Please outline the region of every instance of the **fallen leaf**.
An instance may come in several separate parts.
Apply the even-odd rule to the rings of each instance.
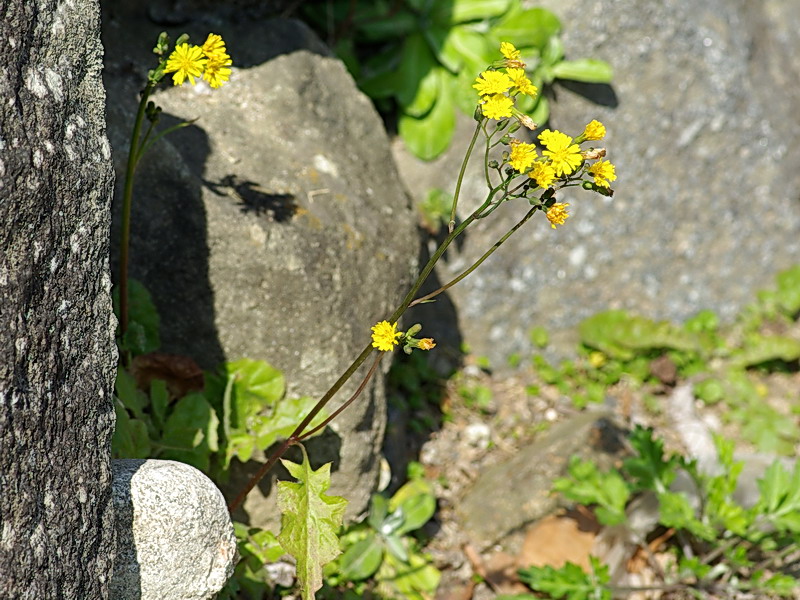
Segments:
[[[150,353],[137,356],[132,361],[130,371],[137,382],[137,386],[145,392],[149,391],[151,382],[156,379],[165,381],[172,400],[185,396],[191,392],[203,390],[204,384],[203,371],[194,360],[186,356],[162,353]]]
[[[567,561],[581,566],[586,572],[590,571],[589,557],[600,527],[593,515],[587,509],[570,511],[566,513],[548,516],[536,522],[529,528],[517,561],[517,566],[522,569],[531,566],[550,566],[560,569]]]

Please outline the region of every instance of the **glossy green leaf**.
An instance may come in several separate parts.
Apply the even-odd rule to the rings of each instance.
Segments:
[[[560,20],[551,12],[542,8],[532,8],[521,12],[510,15],[502,20],[492,28],[491,35],[498,40],[510,42],[520,49],[530,47],[534,47],[543,52],[550,38],[558,34],[561,28]]]
[[[437,25],[449,25],[487,19],[505,14],[513,0],[437,0],[430,16]]]
[[[397,533],[402,534],[417,530],[433,517],[436,509],[436,499],[431,485],[423,479],[417,479],[408,482],[398,490],[389,502],[389,510],[394,511],[401,509],[404,517],[403,522]]]
[[[221,395],[230,375],[235,375],[231,391],[231,406],[230,427],[231,431],[246,431],[254,425],[253,418],[262,411],[275,405],[285,392],[285,382],[282,373],[264,361],[248,359],[243,359],[223,364],[218,371],[213,387],[216,395]]]
[[[380,539],[373,533],[369,533],[365,539],[360,540],[348,548],[339,560],[339,566],[342,577],[350,581],[360,581],[372,576],[378,569],[383,559],[384,549]]]
[[[340,554],[337,532],[342,523],[347,502],[344,498],[325,494],[330,486],[330,471],[331,463],[327,463],[315,471],[311,467],[303,446],[303,462],[299,464],[283,459],[282,464],[298,482],[278,481],[278,505],[282,515],[282,524],[278,540],[286,551],[295,558],[297,565],[297,576],[304,600],[313,600],[315,591],[322,587],[322,567]]]
[[[444,38],[436,57],[449,69],[454,73],[459,72],[462,68],[468,71],[467,76],[474,80],[489,64],[498,52],[497,48],[491,48],[485,36],[471,29],[461,26],[456,26],[450,30]]]
[[[450,91],[444,78],[440,76],[440,90],[435,104],[429,113],[420,119],[407,115],[401,115],[398,124],[398,132],[411,152],[418,157],[424,160],[433,160],[447,148],[455,130],[455,114],[450,95]]]
[[[611,67],[607,62],[597,59],[584,58],[572,61],[563,61],[553,65],[552,71],[555,78],[572,80],[589,83],[610,83],[613,77],[613,71]]]
[[[409,105],[403,107],[403,111],[407,114],[416,117],[421,117],[430,111],[437,99],[440,89],[439,80],[441,67],[433,67],[423,78],[420,82],[415,96]]]
[[[397,79],[396,94],[397,99],[401,106],[409,106],[416,96],[422,81],[436,65],[436,60],[425,39],[421,33],[416,33],[406,38],[403,44],[401,61],[396,74]]]
[[[112,453],[115,458],[148,458],[152,452],[146,424],[140,420],[131,418],[120,401],[115,399],[116,424],[112,440]]]
[[[307,396],[298,398],[285,398],[279,401],[271,414],[255,416],[252,431],[256,437],[258,449],[264,450],[280,439],[286,439],[294,430],[300,422],[310,411],[316,403],[316,399]],[[327,411],[321,411],[312,421],[305,431],[310,430],[319,425],[327,416]],[[321,430],[316,435],[322,434]]]
[[[218,450],[218,432],[219,420],[214,410],[203,395],[198,393],[192,393],[180,399],[175,405],[165,424],[161,443],[165,446],[165,450],[160,454],[161,458],[176,460],[190,464],[205,472],[209,469],[209,455]]]

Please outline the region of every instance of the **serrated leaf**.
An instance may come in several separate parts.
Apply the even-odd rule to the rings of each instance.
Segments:
[[[611,600],[611,592],[602,586],[608,582],[608,568],[595,561],[591,562],[597,571],[596,577],[598,581],[594,583],[592,576],[584,572],[579,565],[568,562],[558,570],[550,566],[540,567],[533,566],[519,571],[520,579],[534,591],[547,593],[554,599],[581,600],[595,599],[600,600]]]
[[[767,469],[763,477],[758,480],[758,486],[761,492],[761,497],[755,508],[765,515],[769,522],[780,530],[787,530],[796,534],[800,532],[800,462],[795,463],[794,470],[790,473],[779,461],[775,461]]]
[[[353,581],[359,581],[368,578],[376,572],[382,562],[384,550],[379,538],[371,532],[366,538],[358,541],[347,549],[339,560],[339,567],[341,575],[348,580]]]
[[[210,454],[218,450],[218,432],[219,420],[214,410],[203,395],[198,393],[192,393],[180,399],[174,407],[164,426],[163,435],[161,442],[166,448],[161,454],[160,458],[176,460],[192,465],[201,470],[208,471]]]
[[[676,456],[665,458],[663,441],[654,437],[652,429],[637,425],[630,436],[630,443],[639,455],[626,459],[623,463],[623,469],[636,480],[640,489],[661,492],[665,491],[676,477],[676,470],[681,464],[680,458]]]
[[[423,160],[432,160],[444,151],[449,145],[455,129],[455,113],[451,98],[449,87],[440,72],[439,81],[440,88],[436,102],[430,112],[422,118],[417,118],[404,114],[400,116],[398,126],[399,133],[410,151],[419,158]]]
[[[299,464],[282,459],[282,463],[297,482],[278,481],[278,506],[282,513],[281,530],[278,539],[284,549],[294,557],[297,563],[297,575],[304,600],[313,600],[314,594],[322,585],[322,567],[340,554],[337,532],[342,523],[347,500],[341,497],[324,494],[330,487],[330,471],[331,463],[327,463],[315,471],[311,467],[305,449],[301,446],[303,453],[303,462]]]
[[[557,17],[551,12],[542,8],[532,8],[515,14],[511,14],[502,20],[492,28],[491,35],[498,40],[510,42],[520,49],[533,47],[543,51],[551,37],[559,33],[561,25]]]
[[[570,61],[562,61],[552,66],[552,73],[554,78],[570,80],[589,83],[610,83],[613,78],[613,70],[607,62],[597,59],[584,58]]]
[[[625,508],[630,497],[630,491],[624,480],[618,472],[613,470],[606,473],[600,472],[595,464],[589,461],[583,461],[577,457],[572,457],[568,470],[570,477],[556,480],[553,485],[553,490],[560,492],[566,497],[578,503],[589,505],[598,505],[597,514],[599,521],[605,525],[615,525],[624,522],[626,518]]]

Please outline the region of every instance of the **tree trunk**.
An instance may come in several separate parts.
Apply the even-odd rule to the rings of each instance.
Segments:
[[[0,0],[0,301],[0,598],[91,600],[105,598],[113,564],[114,530],[111,496],[110,441],[115,420],[111,392],[116,363],[108,265],[108,241],[113,174],[105,126],[98,0]]]

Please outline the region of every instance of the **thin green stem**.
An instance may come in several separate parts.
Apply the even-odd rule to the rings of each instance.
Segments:
[[[449,233],[453,232],[455,224],[456,212],[457,206],[459,199],[461,187],[467,164],[470,158],[484,119],[482,118],[477,124],[467,151],[463,160],[457,181],[451,213],[448,228]]]
[[[461,281],[476,269],[516,231],[528,221],[539,208],[538,205],[529,210],[527,214],[503,236],[485,253],[470,267],[454,279],[433,292],[417,299],[411,302],[409,306],[411,307],[429,300],[445,291]]]
[[[128,323],[128,262],[130,238],[130,231],[131,211],[134,176],[140,155],[138,151],[141,128],[148,100],[155,85],[149,80],[142,93],[131,137],[123,191],[121,228],[119,276],[120,306],[120,331],[122,336],[126,334]]]
[[[363,363],[373,350],[370,342],[349,367],[316,404],[290,435],[273,453],[269,458],[250,479],[247,484],[229,505],[229,512],[233,512],[243,503],[246,496],[271,469],[283,455],[289,447],[301,438],[306,428],[316,416]],[[491,202],[500,187],[492,190],[482,205],[452,231],[448,235],[422,270],[406,296],[401,303],[388,319],[391,323],[395,323],[407,309],[438,261],[455,238],[463,232]],[[345,404],[352,402],[357,394]]]

